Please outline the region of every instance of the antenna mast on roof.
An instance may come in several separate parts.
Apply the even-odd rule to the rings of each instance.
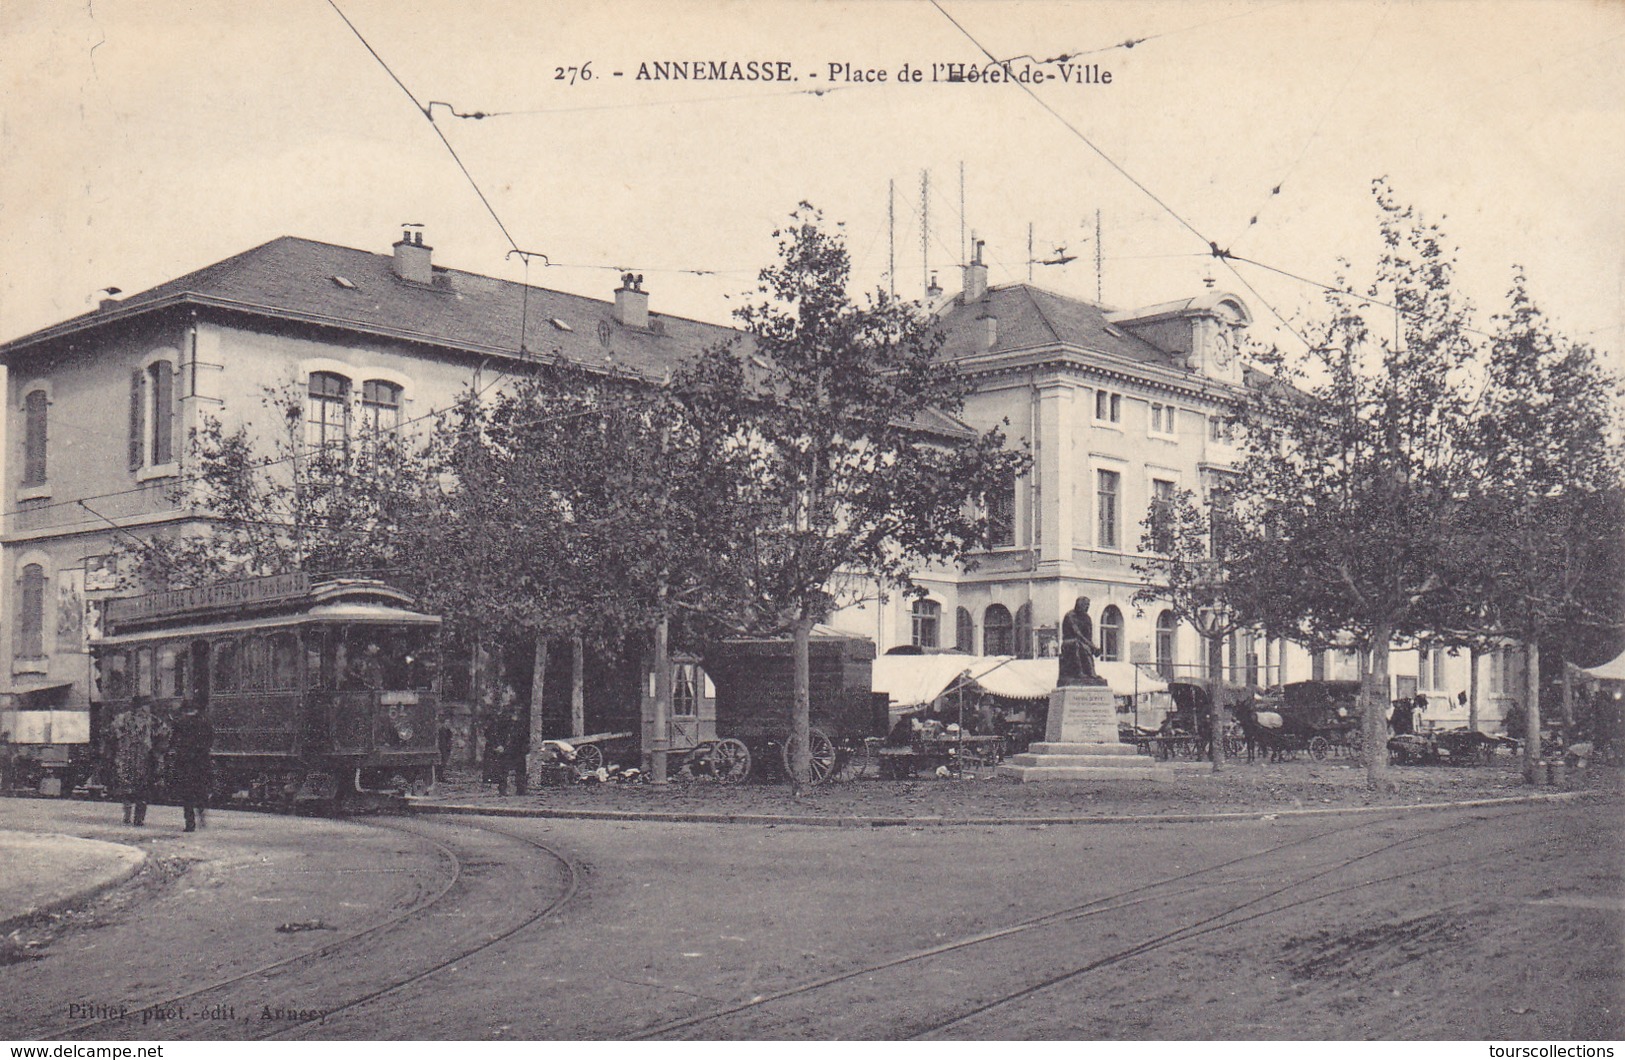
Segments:
[[[1099,208],[1095,212],[1095,263],[1097,278],[1097,304],[1103,305],[1103,260],[1102,237],[1102,214]]]
[[[922,281],[927,290],[926,296],[929,301],[930,272],[929,267],[929,170],[922,170],[921,177],[921,238],[922,260]]]
[[[896,295],[895,199],[895,179],[889,179],[888,184],[888,277],[890,296],[895,299]]]
[[[961,248],[961,265],[968,263],[966,237],[965,178],[965,163],[961,160],[959,169],[960,185],[960,203],[959,207]]]

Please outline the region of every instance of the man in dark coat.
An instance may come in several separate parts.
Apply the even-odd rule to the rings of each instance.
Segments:
[[[180,716],[174,721],[171,738],[170,791],[183,807],[184,831],[191,832],[206,825],[206,808],[212,785],[211,753],[213,734],[212,726],[195,702],[187,701],[182,704]]]
[[[508,775],[510,771],[514,773],[514,790],[516,795],[526,795],[528,791],[527,761],[529,742],[529,727],[521,711],[510,707],[503,717],[498,729],[501,739],[498,782],[499,795],[506,795]]]
[[[1090,600],[1086,597],[1078,597],[1073,609],[1062,618],[1060,654],[1058,666],[1058,687],[1074,686],[1099,683],[1095,666],[1096,649],[1093,642],[1093,627],[1089,612]]]

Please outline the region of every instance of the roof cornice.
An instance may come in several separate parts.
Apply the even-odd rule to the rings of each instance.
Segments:
[[[1036,370],[1054,370],[1127,382],[1189,396],[1223,400],[1236,400],[1246,396],[1245,388],[1190,373],[1179,372],[1157,365],[1132,360],[1101,351],[1063,342],[1039,344],[956,358],[955,362],[961,372],[974,377],[992,377],[1032,373]]]

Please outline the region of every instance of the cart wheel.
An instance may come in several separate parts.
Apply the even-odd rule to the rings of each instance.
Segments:
[[[812,726],[809,730],[809,742],[810,746],[809,761],[810,779],[813,784],[821,784],[827,781],[835,771],[836,763],[836,746],[822,730]],[[793,776],[792,765],[795,739],[793,735],[785,740],[782,750],[782,759],[786,776]]]
[[[738,783],[744,781],[749,775],[751,767],[751,754],[746,744],[738,739],[726,738],[717,741],[711,751],[710,757],[713,774],[718,781],[724,783]]]
[[[1324,761],[1328,756],[1330,749],[1329,741],[1324,736],[1314,736],[1308,742],[1307,749],[1311,757],[1317,761]]]
[[[583,744],[575,748],[575,765],[579,773],[594,773],[604,765],[604,755],[602,749],[594,744]]]
[[[855,744],[845,758],[842,774],[849,779],[858,779],[878,773],[880,739],[873,737],[868,737]]]

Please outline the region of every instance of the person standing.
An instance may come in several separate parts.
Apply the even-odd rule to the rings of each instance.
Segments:
[[[174,724],[171,739],[170,788],[183,809],[184,831],[191,832],[206,825],[206,808],[212,787],[211,753],[213,734],[212,726],[195,702],[185,701]]]
[[[528,791],[527,756],[529,741],[529,727],[520,711],[511,707],[504,715],[498,728],[501,744],[498,750],[498,794],[506,796],[509,771],[514,772],[514,790],[516,795],[525,796]]]
[[[114,774],[122,803],[124,824],[143,827],[155,777],[157,752],[168,733],[167,726],[152,713],[151,706],[143,696],[134,696],[129,708],[115,717],[111,724],[114,747]]]

